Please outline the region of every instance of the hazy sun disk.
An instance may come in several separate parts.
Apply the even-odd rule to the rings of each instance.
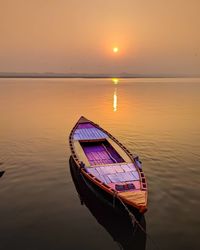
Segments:
[[[119,49],[118,47],[114,47],[113,50],[114,53],[116,53],[120,50]]]

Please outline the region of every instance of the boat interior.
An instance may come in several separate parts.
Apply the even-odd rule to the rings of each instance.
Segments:
[[[80,161],[84,163],[84,166],[87,172],[91,174],[101,181],[114,189],[122,191],[129,190],[136,190],[140,189],[139,174],[134,164],[131,159],[122,148],[103,131],[99,128],[94,126],[90,123],[84,123],[78,125],[75,131],[73,136],[74,140],[74,149]]]
[[[79,141],[82,150],[88,161],[91,166],[87,167],[86,166],[87,172],[91,174],[114,189],[122,191],[125,190],[136,189],[140,189],[139,176],[135,167],[133,163],[127,163],[118,152],[110,142],[106,139],[99,141]]]
[[[112,146],[107,140],[103,140],[105,141],[89,142],[80,142],[81,146],[91,165],[106,164],[120,163],[124,162],[124,160]]]

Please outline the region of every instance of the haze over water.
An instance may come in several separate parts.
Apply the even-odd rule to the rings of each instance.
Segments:
[[[120,234],[113,238],[112,225],[116,225],[116,217],[107,216],[108,225],[101,223],[103,215],[96,215],[95,210],[89,209],[81,204],[70,173],[69,162],[70,152],[68,144],[68,136],[77,119],[82,115],[94,121],[110,132],[123,143],[130,151],[139,155],[143,163],[143,168],[146,175],[149,191],[149,209],[145,215],[147,231],[162,250],[174,249],[178,250],[199,249],[199,227],[200,223],[199,214],[200,139],[200,79],[122,79],[118,81],[109,79],[0,79],[0,150],[0,168],[6,171],[0,181],[0,213],[1,217],[0,230],[0,249],[5,250],[18,249],[22,250],[33,249],[119,249],[119,235],[128,244],[130,240],[127,234],[128,224],[118,228]],[[144,242],[137,242],[137,249],[145,249]],[[154,249],[151,243],[147,238],[146,250]],[[134,249],[134,242],[129,245],[126,249]]]

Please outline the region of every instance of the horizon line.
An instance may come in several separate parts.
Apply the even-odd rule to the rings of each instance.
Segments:
[[[0,78],[199,78],[200,74],[183,74],[163,73],[158,73],[160,74],[152,73],[147,74],[143,73],[125,73],[127,72],[119,73],[64,73],[44,72],[41,73],[37,72],[26,72],[28,73],[22,72],[0,72]]]

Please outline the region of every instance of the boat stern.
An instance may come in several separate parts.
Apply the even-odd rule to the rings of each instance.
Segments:
[[[132,206],[138,209],[139,212],[143,214],[144,213],[147,211],[147,191],[137,190],[139,191],[132,191],[120,192],[118,195],[122,200],[124,202],[127,204]]]

